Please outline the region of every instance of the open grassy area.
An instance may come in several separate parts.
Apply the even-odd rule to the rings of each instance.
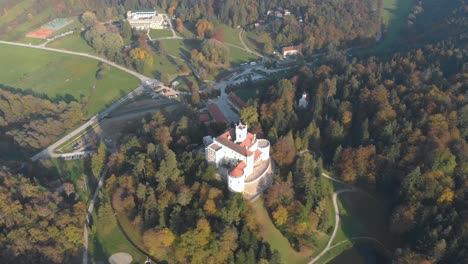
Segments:
[[[326,253],[316,262],[313,264],[325,264],[329,262],[344,251],[349,248],[352,247],[352,242],[348,241],[334,247],[331,249]]]
[[[85,53],[94,53],[94,49],[90,46],[87,43],[79,34],[72,34],[57,39],[47,44],[48,47],[67,50]]]
[[[32,31],[37,29],[45,23],[51,20],[50,18],[54,16],[52,8],[47,8],[42,10],[38,13],[34,15],[31,19],[24,19],[18,20],[18,24],[15,25],[14,30],[9,30],[4,34],[0,34],[0,39],[5,40],[16,41],[25,37],[26,34]],[[23,13],[25,9],[20,9],[19,16],[22,17],[28,17],[28,14]],[[8,19],[14,20],[17,16],[12,16],[8,11]],[[32,2],[32,1],[23,1],[18,4],[23,4],[27,3]],[[0,17],[0,21],[3,21],[3,17]],[[0,26],[2,25],[0,22]]]
[[[38,45],[42,44],[47,41],[44,39],[32,38],[28,37],[24,37],[20,39],[19,38],[18,42],[32,45]]]
[[[45,160],[40,160],[41,165],[48,169],[50,172],[58,177],[64,182],[70,182],[74,184],[76,193],[78,193],[78,199],[87,204],[91,196],[91,191],[95,189],[97,185],[97,181],[92,175],[85,173],[85,160],[81,159],[75,160],[70,160],[66,161],[61,159],[49,159]]]
[[[162,40],[160,41],[163,45],[168,54],[186,60],[190,60],[190,56],[192,48],[199,48],[199,41],[195,40],[172,39],[171,39],[167,40]]]
[[[168,29],[151,29],[150,31],[150,35],[152,39],[155,39],[163,37],[173,37],[172,30]]]
[[[262,49],[260,46],[256,45],[255,41],[252,41],[258,37],[254,31],[244,31],[243,36],[243,40],[244,42],[251,50],[256,51],[261,54],[262,54]]]
[[[244,50],[234,47],[230,46],[226,46],[230,49],[231,65],[239,65],[242,63],[243,63],[252,61],[260,59],[258,57],[254,55],[249,53]]]
[[[286,263],[305,263],[309,260],[308,256],[304,256],[294,250],[291,246],[289,242],[274,225],[271,220],[265,207],[262,199],[258,199],[252,204],[253,212],[260,225],[260,233],[263,239],[270,244],[271,248],[280,252],[282,260]]]
[[[168,56],[162,56],[156,53],[154,53],[153,58],[153,64],[151,68],[145,70],[144,74],[148,76],[152,76],[157,79],[160,79],[162,74],[165,73],[169,74],[172,78],[176,77],[179,67],[184,63],[181,61]]]
[[[88,102],[84,109],[85,115],[90,116],[97,113],[113,102],[137,87],[140,84],[138,79],[113,67],[100,81],[96,77],[96,73],[98,69],[98,62],[92,59],[23,47],[18,47],[0,44],[0,55],[3,59],[0,62],[0,81],[2,84],[23,90],[28,90],[35,94],[42,94],[53,100],[63,98],[61,99],[82,101],[82,97],[88,97]]]
[[[223,31],[223,41],[227,43],[228,43],[243,47],[242,46],[242,44],[240,40],[239,35],[240,30],[232,28],[229,26],[222,24],[218,24],[220,25],[215,26],[215,30],[219,28],[220,29]]]
[[[343,193],[339,195],[340,227],[332,245],[340,242],[344,240],[351,239],[357,237],[370,237],[375,238],[388,247],[392,247],[396,243],[395,237],[392,237],[388,231],[387,221],[389,214],[384,204],[365,194],[357,192],[350,193]]]
[[[93,225],[89,233],[89,248],[91,260],[91,263],[96,263],[98,262],[107,263],[108,258],[113,254],[120,252],[125,252],[131,255],[133,259],[133,263],[144,263],[146,257],[144,256],[128,242],[124,235],[120,230],[117,225],[115,217],[112,215],[108,215],[104,218],[99,219],[95,213],[93,213],[93,219],[96,221]]]
[[[383,51],[388,48],[392,47],[397,41],[399,37],[401,29],[407,22],[407,18],[410,11],[413,5],[414,0],[383,0],[382,21],[386,28],[386,32],[381,42],[376,46],[376,51]]]

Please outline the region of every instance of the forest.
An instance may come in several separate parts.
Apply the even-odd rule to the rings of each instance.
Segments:
[[[468,73],[466,24],[466,2],[454,0],[443,6],[435,0],[424,0],[415,4],[403,33],[411,46],[381,57],[352,57],[335,47],[365,40],[375,33],[381,3],[376,1],[293,1],[165,1],[130,1],[42,0],[33,2],[36,10],[52,5],[56,12],[79,14],[87,10],[97,11],[84,20],[86,40],[104,55],[118,57],[116,49],[98,49],[104,40],[122,46],[125,38],[135,38],[135,45],[122,60],[141,71],[152,62],[147,53],[151,48],[145,39],[127,29],[104,31],[96,21],[104,21],[128,9],[158,6],[185,21],[207,21],[198,34],[200,38],[211,38],[210,23],[220,22],[233,26],[253,23],[270,9],[289,8],[293,14],[300,14],[307,25],[301,26],[291,18],[272,21],[273,35],[259,29],[259,40],[269,49],[277,45],[304,43],[305,50],[327,46],[327,52],[315,66],[304,65],[292,75],[266,86],[240,113],[241,119],[249,125],[251,132],[272,142],[271,155],[276,165],[274,184],[263,195],[265,206],[273,222],[295,250],[316,249],[319,243],[317,238],[330,235],[333,225],[333,210],[329,201],[334,187],[320,175],[326,170],[343,181],[384,198],[392,211],[386,228],[402,240],[391,256],[393,263],[464,263],[468,258]],[[288,262],[260,236],[259,224],[253,216],[252,206],[240,195],[229,192],[224,182],[217,178],[215,168],[207,164],[201,151],[201,138],[207,134],[214,135],[224,130],[223,125],[206,127],[198,122],[195,110],[187,106],[175,114],[160,111],[144,118],[127,132],[117,152],[110,154],[102,144],[97,154],[85,162],[96,176],[108,167],[108,176],[100,197],[96,216],[122,214],[142,240],[142,247],[152,258],[169,263],[281,263]],[[63,188],[50,188],[28,162],[4,165],[0,169],[0,260],[7,262],[71,263],[80,257],[85,207],[77,198],[73,184],[62,182]],[[36,149],[50,143],[53,138],[79,123],[83,118],[80,104],[65,100],[50,101],[39,96],[20,93],[9,87],[0,88],[0,137],[11,137],[21,148]],[[191,54],[193,63],[223,65],[228,52],[218,48],[216,40],[210,39]],[[299,108],[297,102],[304,92],[309,95],[308,107]],[[8,12],[14,1],[2,1],[2,13]],[[6,32],[13,23],[0,24],[0,33]],[[190,100],[195,107],[201,100],[195,96]],[[192,83],[191,89],[198,92],[198,84]],[[154,47],[159,52],[165,53],[162,47]],[[433,17],[435,22],[427,23]]]
[[[348,61],[344,54],[334,54],[328,63],[313,69],[304,67],[295,78],[295,89],[283,89],[291,84],[275,86],[268,88],[268,93],[251,105],[256,109],[262,125],[261,129],[273,143],[273,157],[286,173],[282,173],[283,180],[287,181],[286,175],[297,154],[297,146],[304,146],[323,158],[324,166],[332,170],[345,182],[389,196],[394,209],[388,225],[391,231],[403,238],[403,243],[394,256],[395,263],[413,263],[423,261],[447,263],[461,263],[467,256],[466,244],[467,238],[466,227],[468,219],[466,207],[468,184],[467,106],[466,102],[467,82],[466,48],[460,48],[460,38],[404,53],[397,53],[388,60],[375,58]],[[294,109],[294,100],[303,92],[314,95],[310,101],[310,108],[304,110]],[[303,199],[303,192],[296,192],[296,199]]]
[[[5,167],[1,167],[0,172],[0,258],[3,263],[73,263],[80,254],[83,243],[82,227],[85,219],[86,208],[84,204],[75,200],[73,184],[69,184],[60,192],[53,192],[44,187],[37,184],[30,178],[18,173],[11,172]]]
[[[143,238],[144,247],[148,253],[159,261],[166,261],[170,263],[281,263],[280,256],[259,238],[257,231],[258,227],[247,201],[239,194],[230,193],[222,182],[215,178],[216,169],[205,164],[203,154],[190,149],[191,142],[198,142],[202,129],[190,116],[190,112],[173,115],[162,112],[156,112],[133,133],[129,133],[119,151],[111,155],[108,162],[111,176],[106,180],[105,191],[99,212],[110,205],[117,212],[123,212],[132,224],[132,228]]]
[[[33,94],[24,94],[10,87],[1,86],[0,89],[0,138],[8,137],[13,139],[17,147],[21,149],[24,153],[30,153],[54,142],[58,137],[62,135],[68,130],[81,123],[84,118],[81,104],[77,102],[73,101],[67,103],[65,98],[53,102],[47,99],[39,97]]]

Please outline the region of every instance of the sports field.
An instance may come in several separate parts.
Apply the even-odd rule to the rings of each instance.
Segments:
[[[134,89],[140,84],[138,79],[120,70],[113,68],[99,80],[95,77],[98,69],[98,62],[92,59],[84,58],[76,56],[33,49],[0,44],[0,57],[3,58],[0,62],[0,83],[15,88],[23,90],[29,90],[35,94],[41,94],[45,95],[52,100],[61,98],[75,100],[79,102],[85,101],[82,97],[86,97],[88,102],[84,108],[85,115],[92,116],[125,94]]]
[[[414,0],[384,0],[383,3],[382,17],[382,21],[386,28],[386,33],[384,36],[383,41],[380,42],[377,47],[377,51],[384,51],[394,45],[398,40],[400,36],[400,32],[403,27],[407,21],[408,15],[413,5]]]

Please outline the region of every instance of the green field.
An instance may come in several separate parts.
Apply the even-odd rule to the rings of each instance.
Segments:
[[[42,10],[38,13],[33,16],[32,19],[26,19],[18,20],[18,24],[15,25],[14,30],[10,30],[0,36],[1,39],[8,40],[18,40],[24,38],[26,34],[37,29],[45,23],[51,20],[50,18],[54,16],[52,8],[47,8]],[[20,16],[26,17],[28,14],[21,13],[25,10],[21,9]],[[8,18],[12,17],[10,13],[8,13]],[[2,21],[4,17],[0,17],[0,21]],[[23,5],[23,2],[18,3]],[[12,18],[15,19],[16,17]]]
[[[44,39],[32,38],[26,37],[22,37],[24,38],[19,39],[18,42],[26,44],[34,45],[38,45],[42,44],[47,41]]]
[[[384,244],[391,247],[395,242],[395,237],[389,236],[387,220],[390,214],[385,209],[386,207],[379,201],[372,198],[368,195],[358,192],[357,192],[339,194],[340,227],[332,244],[333,245],[342,241],[351,239],[357,237],[371,237],[375,238]]]
[[[382,18],[382,22],[386,28],[386,32],[381,42],[377,46],[376,51],[383,51],[388,48],[392,47],[397,41],[399,37],[401,29],[406,25],[407,19],[409,13],[413,5],[413,0],[383,0]]]
[[[71,160],[65,161],[61,159],[50,159],[46,160],[40,160],[41,165],[48,170],[51,174],[55,175],[60,178],[64,182],[69,182],[74,184],[76,192],[79,196],[77,198],[86,204],[91,196],[91,191],[94,190],[97,185],[97,180],[93,177],[85,173],[85,165],[83,159],[75,160]],[[88,181],[84,181],[85,177]]]
[[[67,50],[85,53],[94,53],[94,49],[90,46],[87,43],[79,34],[71,34],[58,39],[54,41],[47,44],[47,47]]]
[[[181,65],[183,62],[179,60],[172,58],[168,56],[162,56],[156,53],[154,53],[153,58],[153,64],[151,68],[144,71],[144,74],[148,76],[152,76],[157,79],[160,79],[162,74],[166,73],[173,77],[173,78],[176,77],[178,71],[179,65]]]
[[[253,61],[258,59],[258,57],[243,50],[235,47],[230,46],[226,46],[230,49],[231,65],[240,65],[241,63]]]
[[[100,81],[96,77],[96,73],[98,69],[98,61],[91,59],[82,57],[39,50],[23,47],[17,47],[9,45],[0,44],[0,55],[3,59],[0,62],[0,79],[2,84],[23,90],[28,90],[36,94],[42,94],[47,96],[52,100],[61,98],[75,100],[80,102],[84,96],[88,98],[88,102],[84,110],[85,115],[90,116],[97,113],[113,102],[137,87],[140,84],[138,79],[113,67]]]
[[[96,222],[93,224],[89,233],[89,249],[91,257],[91,263],[96,263],[98,262],[107,263],[107,259],[113,254],[120,252],[124,252],[130,254],[133,259],[133,263],[144,263],[145,258],[134,246],[129,243],[124,235],[118,227],[115,217],[113,215],[109,215],[105,218],[101,219],[98,218],[96,213],[93,213],[93,218]]]
[[[257,199],[252,205],[254,215],[260,225],[260,233],[264,240],[269,243],[272,249],[279,251],[282,259],[285,263],[305,263],[309,260],[309,256],[304,256],[294,250],[291,246],[289,242],[273,224],[269,215],[263,203],[263,199]]]
[[[150,35],[153,40],[158,38],[165,37],[173,37],[172,30],[168,29],[151,29],[150,31]]]
[[[192,48],[197,48],[199,45],[198,41],[194,40],[193,40],[171,39],[169,40],[162,40],[160,41],[163,45],[167,52],[167,54],[186,60],[190,60],[191,52]]]
[[[262,54],[262,49],[260,46],[256,45],[254,41],[252,41],[258,37],[254,31],[244,31],[243,36],[244,43],[248,46],[251,50],[256,51],[261,54]]]
[[[229,26],[222,24],[215,26],[215,30],[219,28],[222,29],[223,33],[224,33],[223,37],[223,41],[227,43],[233,44],[241,47],[243,46],[239,38],[239,32],[241,31],[232,28]]]

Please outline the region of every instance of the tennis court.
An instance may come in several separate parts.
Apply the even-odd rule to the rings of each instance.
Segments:
[[[26,37],[35,38],[45,39],[46,38],[54,32],[54,30],[48,29],[41,29],[43,28],[36,30],[27,34]]]
[[[46,38],[58,30],[64,27],[73,22],[73,20],[72,19],[64,18],[57,18],[43,25],[38,29],[27,34],[26,36],[32,38],[37,38],[44,39]]]
[[[73,22],[73,20],[72,19],[64,18],[57,18],[45,24],[40,28],[44,29],[48,29],[56,31],[64,27]]]

